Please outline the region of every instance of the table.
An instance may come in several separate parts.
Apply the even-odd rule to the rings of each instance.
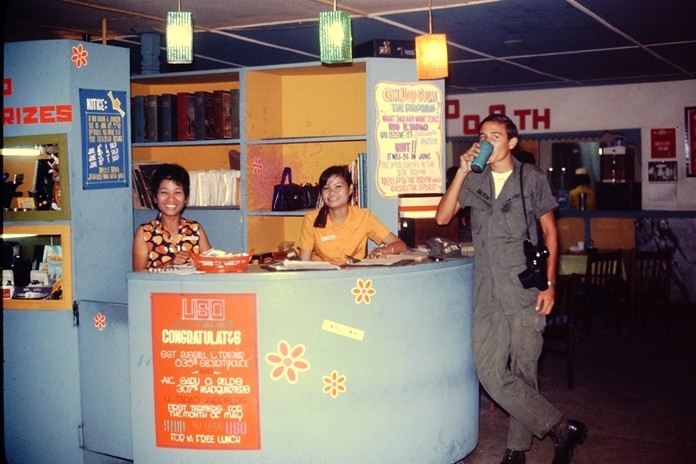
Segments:
[[[557,275],[563,275],[578,274],[584,276],[586,272],[587,260],[587,254],[583,253],[561,253],[559,257]],[[631,261],[631,250],[623,250],[623,256],[621,274],[622,278],[626,281],[628,273],[627,271],[630,267]]]

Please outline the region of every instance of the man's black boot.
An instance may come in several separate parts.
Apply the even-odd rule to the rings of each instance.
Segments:
[[[587,426],[581,422],[574,420],[567,420],[563,419],[549,431],[555,447],[555,455],[552,464],[570,464],[575,446],[582,443],[586,438],[588,431]]]
[[[525,464],[525,453],[522,451],[518,451],[510,449],[507,449],[503,458],[500,464]]]

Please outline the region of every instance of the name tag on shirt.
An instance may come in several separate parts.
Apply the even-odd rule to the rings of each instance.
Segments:
[[[325,236],[322,236],[321,239],[322,242],[331,241],[336,239],[336,236],[334,235],[329,235]]]

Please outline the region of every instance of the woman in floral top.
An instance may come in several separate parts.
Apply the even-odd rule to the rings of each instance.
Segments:
[[[157,218],[147,223],[140,225],[136,231],[133,243],[133,270],[136,271],[184,264],[190,261],[192,254],[199,254],[212,248],[203,228],[198,222],[181,217],[189,198],[190,188],[190,181],[188,172],[181,166],[174,164],[166,164],[159,167],[153,175],[150,186],[159,211]]]

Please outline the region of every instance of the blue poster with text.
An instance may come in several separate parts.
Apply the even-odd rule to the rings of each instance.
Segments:
[[[125,91],[80,89],[80,108],[82,128],[83,148],[82,158],[83,170],[83,189],[95,189],[129,187],[129,156],[127,143],[128,125],[129,118],[127,114],[129,107]]]

